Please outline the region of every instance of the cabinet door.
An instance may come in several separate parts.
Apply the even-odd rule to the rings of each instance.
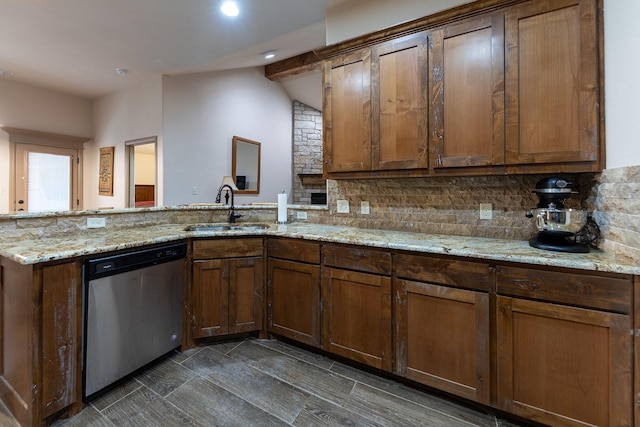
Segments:
[[[489,334],[489,294],[405,280],[398,280],[397,296],[395,300],[396,314],[396,373],[429,386],[485,404],[490,404],[490,357]]]
[[[391,313],[390,277],[325,267],[322,274],[322,321],[323,327],[322,348],[331,352],[380,369],[391,371],[391,338],[392,334]]]
[[[587,171],[598,165],[599,149],[599,98],[597,18],[596,0],[561,0],[552,2],[528,2],[512,9],[505,16],[506,60],[506,163],[510,165],[573,162],[593,162],[582,167]]]
[[[324,149],[325,172],[369,171],[371,167],[371,109],[370,96],[370,50],[366,49],[325,62],[324,79],[324,136],[325,140]]]
[[[434,169],[500,165],[504,164],[504,26],[502,16],[489,16],[445,27],[434,32],[431,53],[431,74],[433,105],[431,116],[431,162]]]
[[[81,346],[82,292],[82,269],[80,261],[58,265],[46,266],[42,268],[42,389],[41,393],[42,405],[42,417],[45,418],[75,403],[70,413],[80,412],[82,404]]]
[[[268,288],[268,325],[269,331],[309,345],[320,346],[320,283],[319,266],[284,260],[269,259]]]
[[[228,312],[229,264],[223,260],[215,260],[193,261],[193,268],[192,308],[193,312],[193,338],[201,338],[219,335],[228,334]]]
[[[500,409],[549,425],[584,426],[590,425],[607,426],[619,426],[632,425],[631,372],[631,316],[499,296],[497,300],[497,395]]]
[[[227,261],[229,264],[229,290],[228,333],[236,333],[262,330],[262,318],[263,261],[263,257],[253,257],[249,258],[232,259]]]
[[[428,117],[427,112],[428,62],[427,33],[420,33],[384,43],[372,49],[372,73],[371,77],[372,95],[372,170],[428,168],[427,141],[427,129]]]

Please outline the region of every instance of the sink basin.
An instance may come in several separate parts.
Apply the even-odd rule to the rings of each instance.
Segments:
[[[226,231],[231,229],[230,226],[222,225],[198,225],[194,226],[189,226],[185,228],[185,231]]]
[[[257,224],[253,225],[237,225],[231,226],[231,229],[246,230],[260,230],[265,229],[269,227],[268,225],[260,224]]]
[[[191,225],[186,227],[185,231],[203,232],[210,231],[245,231],[260,230],[267,229],[269,226],[265,224],[201,224],[199,225]]]

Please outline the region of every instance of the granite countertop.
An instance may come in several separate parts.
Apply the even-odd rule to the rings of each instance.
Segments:
[[[617,259],[605,253],[595,250],[587,254],[574,254],[554,252],[531,248],[526,241],[404,232],[398,231],[364,229],[349,227],[302,223],[280,225],[273,224],[265,230],[235,231],[209,231],[187,232],[184,224],[164,225],[128,228],[86,230],[82,233],[61,237],[51,237],[0,243],[0,255],[23,264],[31,264],[84,256],[153,244],[182,240],[192,237],[214,237],[264,235],[306,239],[313,240],[437,254],[443,254],[497,261],[504,261],[609,272],[640,275],[640,266],[629,261]]]

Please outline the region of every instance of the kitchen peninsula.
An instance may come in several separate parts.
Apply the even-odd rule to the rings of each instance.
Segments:
[[[263,314],[257,330],[297,341],[494,408],[545,423],[633,425],[633,336],[628,332],[637,328],[632,295],[639,282],[640,267],[596,250],[588,254],[559,254],[530,248],[526,241],[377,230],[304,222],[276,225],[274,208],[242,207],[246,222],[270,225],[263,230],[185,231],[187,225],[225,222],[227,208],[177,207],[90,213],[6,216],[2,221],[3,236],[9,236],[1,242],[3,341],[2,399],[23,425],[46,425],[81,408],[81,330],[82,260],[93,255],[174,241],[186,241],[190,243],[186,266],[184,348],[203,343],[191,330],[197,295],[191,294],[194,242],[230,242],[232,247],[249,240],[256,248],[264,273],[256,301]],[[305,298],[306,292],[286,293],[290,285],[304,286],[322,300],[306,313],[279,312],[285,305],[281,298]],[[577,370],[545,372],[543,363],[561,364],[570,357]],[[106,229],[85,229],[86,217],[97,215],[107,217]],[[597,392],[580,397],[575,376]],[[553,339],[562,351],[547,355]],[[310,217],[323,214],[321,209],[310,208]],[[529,374],[546,380],[530,384]],[[312,330],[295,331],[299,325],[312,325]],[[554,400],[539,400],[546,392]]]

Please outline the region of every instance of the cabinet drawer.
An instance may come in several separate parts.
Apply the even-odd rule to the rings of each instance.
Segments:
[[[631,312],[632,292],[632,285],[631,276],[621,275],[601,275],[594,272],[587,274],[575,271],[552,271],[540,269],[505,266],[497,266],[497,292],[500,294],[518,296],[605,310],[623,313],[627,314]]]
[[[318,243],[296,239],[269,239],[267,242],[267,252],[269,257],[280,258],[309,263],[318,264],[320,263],[320,246]]]
[[[408,279],[431,283],[467,288],[476,290],[487,291],[491,288],[492,276],[488,264],[464,261],[451,258],[444,258],[432,256],[427,256],[403,254],[398,254],[396,260],[396,277],[401,278]]]
[[[193,259],[225,258],[242,257],[255,256],[262,256],[263,252],[263,245],[262,238],[255,238],[229,239],[225,238],[221,239],[197,240],[193,241]]]
[[[324,265],[343,268],[345,269],[387,275],[391,275],[391,256],[390,252],[368,249],[360,247],[351,247],[332,244],[327,244],[323,250],[323,261]]]

